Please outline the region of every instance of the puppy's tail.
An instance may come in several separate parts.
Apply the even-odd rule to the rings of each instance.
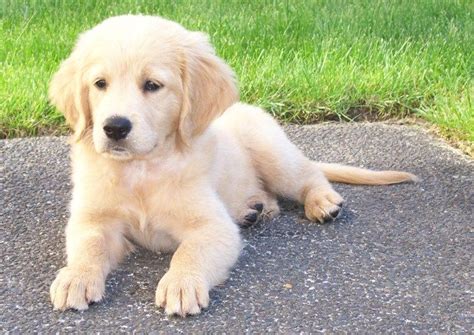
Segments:
[[[371,185],[384,185],[408,182],[418,182],[420,178],[410,173],[398,171],[376,171],[360,168],[337,164],[321,163],[315,163],[321,169],[325,176],[330,181],[350,184]]]

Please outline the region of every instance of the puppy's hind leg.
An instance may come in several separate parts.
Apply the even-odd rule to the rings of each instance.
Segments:
[[[302,153],[287,137],[283,130],[269,114],[256,107],[240,104],[236,104],[225,113],[223,117],[228,119],[226,123],[236,134],[241,142],[248,151],[259,177],[263,180],[265,187],[272,193],[284,196],[305,204],[305,213],[309,220],[323,222],[334,219],[340,212],[343,199],[332,187],[316,163],[305,157]]]

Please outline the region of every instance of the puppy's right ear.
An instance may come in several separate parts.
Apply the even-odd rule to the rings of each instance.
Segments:
[[[63,113],[68,124],[74,132],[73,138],[76,142],[83,138],[87,131],[90,127],[91,121],[88,98],[88,88],[83,82],[80,67],[73,54],[69,58],[62,62],[59,69],[54,75],[50,84],[49,93],[49,98],[51,102],[59,111]]]

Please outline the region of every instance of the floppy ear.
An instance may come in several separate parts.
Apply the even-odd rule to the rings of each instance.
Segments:
[[[49,97],[51,102],[57,109],[63,113],[69,126],[74,130],[73,140],[79,141],[85,134],[90,125],[91,121],[88,99],[88,91],[87,87],[82,81],[82,76],[77,62],[73,55],[61,63],[59,70],[54,75],[50,84],[49,93]]]
[[[201,134],[209,125],[212,121],[226,110],[230,106],[237,101],[239,97],[234,74],[230,67],[221,59],[217,57],[205,34],[196,32],[192,32],[184,48],[183,58],[181,64],[181,74],[183,86],[183,98],[178,127],[178,140],[187,145],[192,137]]]

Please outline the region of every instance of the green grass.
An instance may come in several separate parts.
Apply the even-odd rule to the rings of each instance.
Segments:
[[[64,131],[62,116],[49,106],[47,100],[47,85],[58,64],[70,52],[78,33],[113,15],[128,13],[157,14],[179,22],[190,29],[208,32],[219,54],[236,70],[240,83],[242,100],[263,106],[283,121],[306,123],[327,119],[349,120],[355,118],[385,119],[415,114],[437,125],[449,136],[472,143],[474,139],[474,64],[474,3],[470,1],[426,0],[396,1],[392,0],[326,1],[266,1],[260,0],[188,1],[112,0],[66,1],[0,0],[0,72],[0,137],[9,137],[50,133],[54,130]]]

